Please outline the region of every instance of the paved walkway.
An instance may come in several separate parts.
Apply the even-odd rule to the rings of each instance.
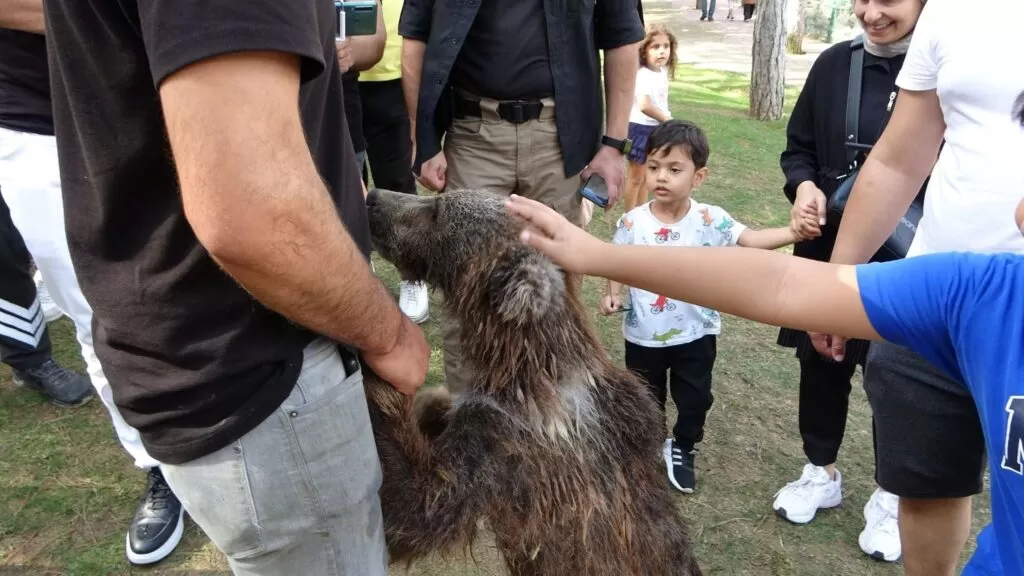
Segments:
[[[734,9],[735,21],[726,20],[728,9],[726,0],[718,0],[714,22],[700,22],[700,11],[694,9],[695,0],[648,0],[643,2],[644,16],[647,23],[659,22],[667,25],[677,37],[679,42],[679,61],[699,67],[741,73],[749,77],[752,64],[752,37],[754,22],[742,22],[742,8],[738,0]],[[787,54],[785,75],[787,85],[802,86],[810,68],[819,53],[826,49],[828,45],[806,37],[803,46],[806,53],[802,55]]]

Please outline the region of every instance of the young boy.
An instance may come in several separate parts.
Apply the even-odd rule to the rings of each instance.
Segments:
[[[976,551],[962,573],[966,576],[1024,574],[1024,316],[1024,254],[938,253],[878,264],[847,266],[811,261],[773,252],[728,248],[651,250],[645,247],[609,246],[580,230],[542,204],[512,196],[509,209],[533,225],[521,235],[524,243],[542,252],[570,272],[605,277],[772,325],[874,340],[886,340],[911,348],[963,383],[974,398],[983,427],[990,470],[992,522],[979,534]],[[1024,199],[1016,208],[1015,221],[1024,235]],[[1016,113],[1024,125],[1024,93]]]
[[[672,436],[666,441],[664,453],[669,480],[680,491],[691,494],[695,487],[695,444],[702,440],[706,415],[713,402],[711,388],[712,372],[716,356],[716,338],[721,328],[720,314],[714,310],[668,298],[663,294],[632,287],[629,291],[631,307],[624,311],[625,365],[643,379],[664,410],[666,402],[666,379],[678,412]],[[752,230],[731,218],[724,209],[692,200],[691,194],[706,179],[709,148],[705,133],[692,122],[669,120],[657,127],[648,138],[644,185],[654,196],[653,200],[630,211],[619,220],[613,243],[621,245],[639,245],[665,247],[709,247],[732,246],[773,249],[792,244],[801,239],[791,228]],[[607,316],[623,309],[620,296],[622,284],[611,281],[601,304],[601,312]]]

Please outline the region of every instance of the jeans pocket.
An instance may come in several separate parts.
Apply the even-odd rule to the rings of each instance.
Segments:
[[[302,417],[315,412],[323,406],[327,405],[354,385],[355,374],[346,376],[345,368],[335,345],[326,341],[318,341],[308,347],[300,374],[292,391],[280,407],[292,418]]]

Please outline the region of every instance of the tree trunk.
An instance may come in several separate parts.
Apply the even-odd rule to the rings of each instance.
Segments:
[[[796,25],[794,29],[787,39],[787,49],[790,54],[800,55],[805,53],[802,46],[805,35],[806,25],[807,0],[797,0],[797,18]]]
[[[784,96],[785,58],[785,19],[784,0],[758,0],[760,14],[754,24],[753,36],[751,85],[750,90],[750,114],[760,120],[778,120],[782,115]]]

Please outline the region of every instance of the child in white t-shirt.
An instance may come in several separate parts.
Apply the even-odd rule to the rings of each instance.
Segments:
[[[636,77],[634,101],[629,119],[628,136],[633,145],[628,155],[629,169],[623,199],[626,213],[647,200],[648,191],[644,185],[644,164],[648,137],[659,124],[671,118],[668,101],[669,97],[669,78],[674,76],[677,57],[676,53],[677,43],[675,36],[662,24],[648,26],[647,35],[639,50],[640,64]]]
[[[630,306],[624,310],[625,364],[645,381],[664,410],[667,384],[677,408],[678,416],[672,436],[665,444],[665,458],[669,480],[679,490],[689,493],[695,488],[694,446],[702,440],[706,414],[712,404],[711,381],[716,352],[716,335],[720,333],[721,319],[717,311],[675,300],[637,288],[629,288]],[[739,246],[774,249],[803,240],[792,227],[753,230],[736,221],[722,208],[691,200],[691,193],[707,176],[708,142],[701,128],[687,121],[670,120],[655,128],[648,139],[645,172],[646,186],[654,195],[654,200],[629,211],[619,221],[612,243],[657,246]],[[606,315],[623,310],[620,295],[622,284],[609,282],[600,309]]]

